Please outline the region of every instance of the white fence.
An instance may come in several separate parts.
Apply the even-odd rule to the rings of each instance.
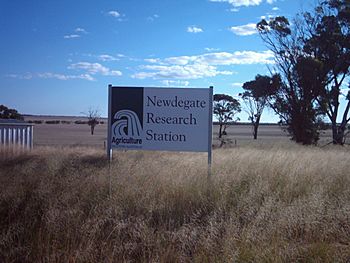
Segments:
[[[33,125],[31,124],[19,122],[12,122],[1,120],[0,123],[0,142],[1,146],[10,147],[16,146],[17,147],[29,149],[33,148]]]

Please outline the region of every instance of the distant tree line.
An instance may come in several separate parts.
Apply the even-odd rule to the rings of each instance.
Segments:
[[[91,134],[92,136],[94,133],[95,127],[99,124],[104,124],[104,122],[99,120],[100,116],[100,114],[98,110],[91,108],[90,107],[87,113],[82,113],[87,116],[87,121],[77,120],[73,122],[76,124],[85,124],[89,125]],[[4,105],[0,105],[0,119],[11,119],[24,120],[24,118],[17,110],[9,108],[8,107]],[[45,124],[70,124],[71,122],[72,121],[62,120],[47,120],[46,119]],[[42,120],[28,120],[28,123],[41,124],[45,122]]]

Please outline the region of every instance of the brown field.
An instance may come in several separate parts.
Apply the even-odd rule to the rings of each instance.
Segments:
[[[56,125],[37,124],[35,130],[37,142],[34,150],[27,152],[3,151],[0,156],[0,262],[350,262],[350,147],[304,147],[290,142],[277,126],[266,126],[261,129],[262,139],[253,143],[249,138],[249,127],[229,126],[229,137],[238,141],[236,146],[213,149],[212,178],[207,178],[206,153],[191,153],[123,151],[117,153],[109,167],[103,147],[105,136],[105,126],[99,126],[96,135],[91,136],[87,125],[64,124]]]
[[[73,117],[51,116],[27,116],[25,120],[42,120],[43,124],[36,124],[34,127],[34,145],[38,146],[51,145],[78,146],[87,146],[104,147],[104,144],[107,139],[107,119],[102,119],[104,124],[96,126],[94,136],[90,135],[90,127],[86,124],[75,124],[74,121],[78,120],[87,121],[86,117]],[[259,128],[258,140],[255,142],[252,138],[251,126],[247,124],[243,125],[232,125],[227,127],[227,136],[225,136],[226,146],[234,146],[236,142],[239,145],[250,143],[283,143],[290,141],[287,132],[283,131],[279,125],[261,125]],[[331,141],[331,130],[321,131],[321,138],[319,142],[320,145],[324,145]],[[214,147],[220,145],[220,143],[217,138],[218,136],[218,127],[214,124],[213,131],[213,143]],[[51,120],[70,121],[70,124],[45,124],[46,120]]]

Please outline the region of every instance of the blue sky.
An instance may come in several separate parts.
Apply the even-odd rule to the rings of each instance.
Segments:
[[[190,87],[205,87],[214,86],[214,93],[224,93],[235,96],[240,92],[242,83],[254,79],[255,74],[268,74],[267,66],[272,62],[272,55],[265,46],[254,29],[254,25],[264,17],[280,15],[292,17],[298,12],[314,6],[314,1],[288,0],[110,0],[89,1],[83,0],[0,0],[0,33],[2,37],[0,43],[0,103],[26,114],[57,115],[79,115],[91,107],[99,109],[103,116],[107,116],[107,87],[109,83],[117,86]],[[264,111],[263,122],[279,120],[269,111]],[[241,121],[247,121],[246,115],[240,114]]]

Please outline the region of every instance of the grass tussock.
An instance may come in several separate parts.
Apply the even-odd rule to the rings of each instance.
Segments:
[[[116,152],[110,170],[104,152],[90,148],[39,148],[29,153],[1,153],[0,161],[0,262],[348,262],[350,258],[350,153],[349,148],[333,149],[306,148],[299,146],[251,146],[238,148],[215,150],[212,179],[207,181],[206,155],[186,153],[132,152]],[[109,173],[112,178],[112,194],[109,194]]]

